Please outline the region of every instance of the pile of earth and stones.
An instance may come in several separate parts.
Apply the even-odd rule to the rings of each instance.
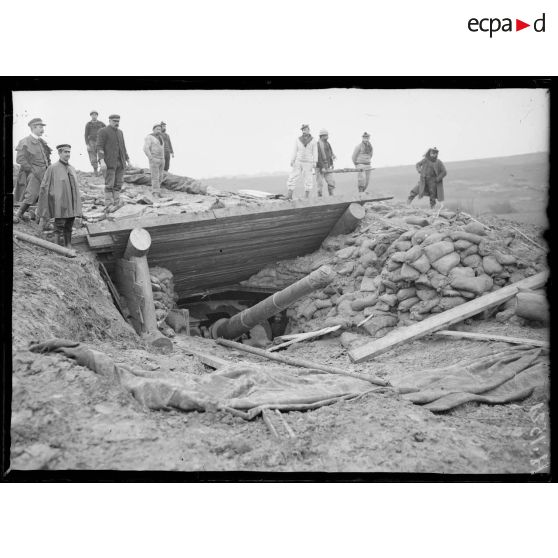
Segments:
[[[449,211],[429,212],[411,207],[399,202],[387,203],[365,203],[366,217],[353,233],[326,238],[319,250],[312,254],[268,266],[244,282],[248,286],[281,290],[324,264],[330,265],[335,272],[334,282],[299,301],[287,310],[291,333],[311,331],[340,324],[346,346],[382,337],[398,326],[412,325],[431,315],[445,311],[547,269],[546,252],[536,248],[517,233],[516,223],[491,217],[484,217],[482,222],[464,213]],[[515,314],[513,299],[493,310],[497,321],[521,320]],[[537,226],[523,225],[531,239],[544,243],[541,230]]]

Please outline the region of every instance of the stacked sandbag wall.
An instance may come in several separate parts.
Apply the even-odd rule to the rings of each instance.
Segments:
[[[164,334],[170,337],[174,336],[174,332],[165,321],[170,312],[176,307],[176,303],[178,296],[174,289],[173,275],[168,269],[160,267],[150,267],[150,273],[151,285],[153,294],[157,324],[160,331]]]

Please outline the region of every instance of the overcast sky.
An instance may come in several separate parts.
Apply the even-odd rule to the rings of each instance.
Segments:
[[[197,178],[288,171],[291,151],[302,123],[308,123],[314,137],[322,127],[328,128],[338,167],[352,166],[351,155],[363,132],[369,131],[374,149],[373,166],[378,167],[414,164],[429,146],[438,146],[442,161],[452,161],[502,156],[548,150],[549,122],[549,103],[547,91],[538,89],[470,90],[428,90],[424,89],[388,90],[329,89],[323,90],[267,91],[52,91],[14,92],[14,144],[30,132],[27,123],[31,118],[40,117],[47,123],[44,139],[53,147],[61,142],[73,145],[71,162],[77,169],[90,170],[84,139],[84,128],[92,109],[99,111],[99,119],[108,124],[108,114],[121,114],[120,124],[132,164],[147,167],[147,159],[142,151],[143,141],[155,122],[166,121],[175,152],[170,171]]]

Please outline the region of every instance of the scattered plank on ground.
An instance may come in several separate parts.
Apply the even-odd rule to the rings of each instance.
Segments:
[[[452,324],[457,323],[477,314],[490,307],[500,304],[513,297],[523,288],[539,288],[545,285],[549,273],[545,271],[477,298],[446,311],[432,316],[418,323],[405,327],[396,329],[379,339],[353,349],[348,353],[352,361],[358,363],[379,355],[400,345],[432,333],[438,330],[443,329]]]
[[[75,250],[66,248],[59,245],[23,232],[13,231],[13,236],[17,239],[22,240],[35,245],[65,256],[73,258],[77,256],[77,252]]]
[[[317,331],[298,334],[295,338],[286,341],[286,342],[276,345],[272,346],[267,349],[268,352],[273,352],[291,345],[302,341],[319,337],[336,331],[341,328],[341,325],[337,325],[335,326],[327,327]]]
[[[388,382],[365,373],[361,374],[349,372],[343,369],[329,366],[301,359],[296,359],[278,355],[253,347],[225,339],[220,338],[215,341],[221,345],[257,355],[267,359],[272,360],[293,366],[306,368],[310,369],[319,370],[330,373],[348,376],[364,380],[377,385],[383,386],[387,386]]]
[[[461,338],[484,341],[500,341],[515,344],[526,344],[538,347],[549,348],[550,344],[546,341],[505,336],[492,334],[488,334],[468,332],[445,330],[434,332],[434,335],[445,337]]]
[[[226,360],[216,356],[212,355],[180,345],[180,349],[187,354],[197,357],[202,363],[212,368],[217,369],[230,365],[231,361]]]
[[[526,235],[518,229],[512,226],[510,226],[511,229],[519,234],[544,252],[546,252],[546,249],[535,241]]]

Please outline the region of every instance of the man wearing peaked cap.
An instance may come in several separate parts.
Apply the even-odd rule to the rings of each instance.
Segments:
[[[358,191],[362,193],[366,190],[369,184],[371,171],[370,167],[373,154],[373,148],[370,142],[370,135],[365,131],[362,136],[362,141],[355,148],[352,157],[353,163],[357,169],[366,169],[358,172],[357,179],[357,183]]]
[[[119,128],[120,116],[112,113],[109,117],[109,125],[99,130],[97,138],[97,149],[102,170],[105,175],[105,210],[110,212],[115,210],[121,205],[120,200],[120,192],[122,187],[123,181],[124,170],[129,163],[129,157],[126,149],[123,132]]]
[[[164,171],[168,171],[170,166],[170,161],[171,155],[174,159],[174,153],[171,140],[169,135],[166,131],[166,123],[161,121],[162,132],[161,134],[164,142],[165,160],[164,167]]]
[[[335,188],[335,182],[334,175],[325,171],[333,170],[334,165],[333,163],[336,157],[328,140],[329,135],[327,129],[321,129],[319,133],[318,148],[318,160],[316,172],[317,192],[320,198],[322,195],[324,181],[327,185],[329,196],[332,196]]]
[[[14,194],[15,201],[22,201],[21,205],[13,219],[14,223],[19,223],[30,206],[36,203],[39,195],[40,184],[48,166],[50,165],[50,155],[52,151],[43,138],[45,124],[41,118],[33,118],[28,124],[30,131],[30,135],[20,140],[16,148],[17,155],[16,162],[20,165],[20,169]]]
[[[78,178],[75,170],[69,163],[71,148],[70,144],[60,144],[56,146],[59,156],[59,161],[49,166],[42,180],[38,204],[38,215],[45,220],[54,219],[56,242],[63,247],[71,248],[72,228],[76,217],[82,217],[82,209]]]
[[[292,199],[294,190],[296,186],[297,181],[302,177],[304,183],[305,197],[308,198],[314,182],[314,177],[313,173],[317,164],[318,158],[317,144],[315,139],[311,136],[309,127],[306,123],[301,126],[302,135],[296,140],[291,157],[291,165],[292,169],[287,181],[287,194],[286,199]]]
[[[416,165],[416,169],[420,176],[419,181],[415,187],[410,192],[407,202],[409,206],[414,198],[418,195],[420,200],[425,194],[429,196],[431,209],[434,209],[436,205],[436,199],[443,203],[444,199],[443,179],[447,174],[445,166],[438,158],[438,149],[434,147],[428,149],[425,153],[423,158]]]
[[[98,120],[98,113],[95,109],[90,112],[91,120],[85,124],[85,141],[90,161],[94,171],[94,175],[98,177],[98,172],[99,158],[97,148],[97,138],[99,130],[105,127],[105,125],[102,121]]]

